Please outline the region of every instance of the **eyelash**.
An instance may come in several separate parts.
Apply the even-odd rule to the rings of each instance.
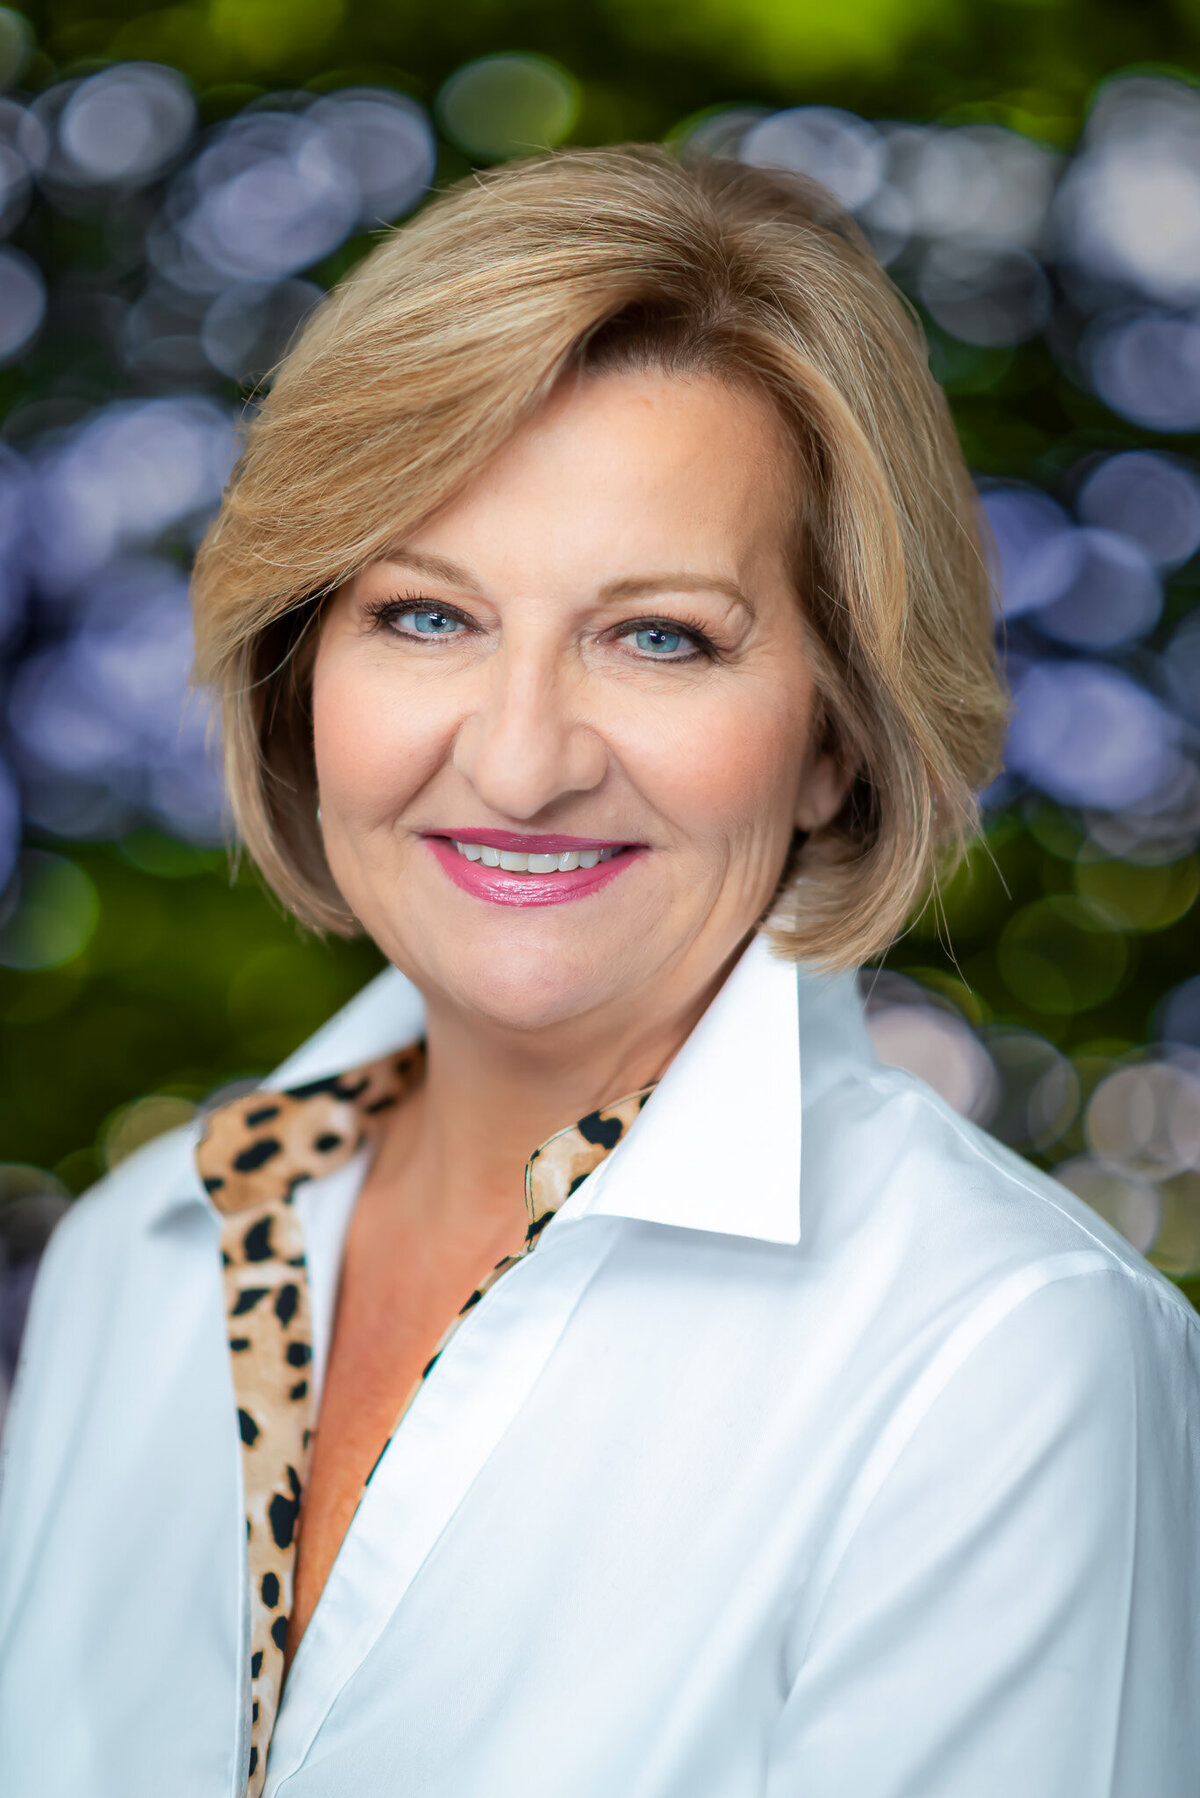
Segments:
[[[364,609],[373,629],[382,628],[392,623],[400,616],[409,611],[427,611],[439,614],[468,626],[474,622],[464,613],[452,605],[434,601],[422,594],[402,594],[383,599],[367,602]]]
[[[698,653],[694,656],[655,657],[645,656],[645,660],[670,664],[689,663],[697,659],[718,660],[719,651],[699,622],[683,617],[670,618],[656,615],[629,619],[613,629],[622,637],[647,629],[660,629],[690,639]],[[402,594],[367,603],[364,609],[373,629],[384,629],[407,611],[429,610],[473,629],[473,619],[453,605],[434,601],[422,594]],[[396,632],[407,640],[413,640],[412,634]]]

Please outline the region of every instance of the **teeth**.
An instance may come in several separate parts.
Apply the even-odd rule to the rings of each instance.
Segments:
[[[570,871],[580,868],[591,869],[599,863],[610,860],[616,851],[613,847],[600,850],[572,850],[557,855],[506,851],[500,851],[489,846],[454,839],[453,848],[471,862],[478,862],[487,867],[515,873],[545,874]]]

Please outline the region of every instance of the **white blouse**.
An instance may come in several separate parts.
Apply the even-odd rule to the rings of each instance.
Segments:
[[[286,1681],[266,1768],[271,1798],[971,1798],[1197,1798],[1200,1775],[1200,1317],[1084,1204],[956,1116],[922,1083],[874,1059],[850,979],[801,974],[753,942],[628,1134],[555,1214],[538,1243],[468,1313],[422,1385],[367,1488]],[[74,1207],[52,1241],[37,1287],[5,1437],[0,1504],[0,1793],[15,1798],[238,1798],[249,1741],[248,1598],[240,1446],[222,1301],[218,1216],[196,1173],[193,1131],[151,1143]],[[271,1078],[283,1087],[366,1063],[420,1033],[420,1000],[389,970]],[[323,1370],[342,1243],[365,1157],[298,1194],[309,1268],[315,1379]]]

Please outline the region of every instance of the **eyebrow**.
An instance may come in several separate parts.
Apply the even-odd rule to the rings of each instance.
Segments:
[[[450,560],[440,557],[397,548],[388,552],[382,560],[409,569],[415,573],[458,587],[478,591],[477,584],[466,569]]]
[[[727,597],[754,618],[756,608],[741,587],[731,579],[682,571],[665,574],[624,577],[606,584],[600,591],[599,598],[603,603],[618,603],[668,592],[710,592]],[[414,572],[459,588],[478,591],[477,583],[466,569],[450,560],[442,557],[397,549],[388,556],[387,560]]]
[[[600,599],[610,602],[620,602],[667,592],[711,592],[728,598],[741,607],[753,618],[756,614],[753,603],[737,583],[729,579],[683,571],[661,575],[627,577],[607,584],[601,591]]]

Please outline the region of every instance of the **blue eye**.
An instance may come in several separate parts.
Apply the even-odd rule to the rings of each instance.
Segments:
[[[412,609],[401,614],[397,622],[402,626],[419,634],[433,636],[446,636],[456,633],[460,628],[460,621],[452,616],[436,609]]]
[[[682,634],[659,626],[647,626],[636,631],[634,639],[637,647],[640,651],[649,655],[666,657],[675,654],[686,641]]]

